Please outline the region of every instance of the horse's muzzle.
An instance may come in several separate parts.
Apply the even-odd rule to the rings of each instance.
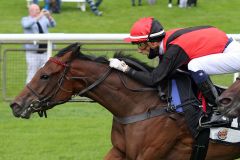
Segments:
[[[18,106],[18,104],[13,102],[13,103],[10,104],[10,106],[12,110],[13,115],[16,117],[20,117],[21,112],[22,108],[21,108],[19,104]]]
[[[10,104],[11,109],[12,107],[12,112],[15,117],[19,117],[27,119],[29,119],[32,112],[32,109],[29,107],[22,107],[18,104],[14,102]]]

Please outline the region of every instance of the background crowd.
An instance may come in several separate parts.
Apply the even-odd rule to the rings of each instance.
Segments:
[[[60,13],[61,9],[61,0],[44,0],[44,7],[43,7],[44,9],[54,13]],[[98,10],[99,5],[102,3],[102,0],[96,0],[96,2],[93,0],[86,0],[86,1],[89,5],[92,12],[97,16],[102,16],[102,12]],[[39,4],[39,1],[37,0],[33,0],[34,5],[35,4]]]
[[[43,8],[53,13],[60,13],[61,11],[61,0],[44,0],[44,4]],[[102,16],[102,11],[99,11],[99,7],[102,2],[102,0],[86,0],[87,4],[88,3],[91,10],[96,16]],[[176,0],[177,5],[181,8],[192,7],[196,7],[197,5],[197,0]],[[142,0],[131,0],[131,2],[132,6],[136,6],[136,2],[134,1],[138,1],[138,6],[141,6],[142,4]],[[153,5],[155,4],[157,0],[147,0],[148,4]],[[168,0],[168,7],[171,8],[173,7],[173,3],[172,0]],[[39,4],[39,0],[33,0],[34,5],[35,4]]]

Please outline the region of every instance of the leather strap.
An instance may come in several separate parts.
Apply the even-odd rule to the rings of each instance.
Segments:
[[[165,107],[163,108],[159,108],[150,110],[144,113],[140,114],[127,117],[118,117],[114,116],[113,119],[122,124],[129,124],[145,120],[159,116],[169,113],[171,112],[167,112],[166,108]]]

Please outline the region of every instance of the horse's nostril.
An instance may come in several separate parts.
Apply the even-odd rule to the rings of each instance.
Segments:
[[[232,98],[228,97],[224,97],[226,98],[222,98],[218,100],[220,104],[225,105],[227,105],[231,104],[232,100]]]
[[[10,103],[10,107],[13,108],[16,104],[17,106],[17,104],[13,102],[14,103]]]
[[[21,107],[16,103],[11,103],[10,106],[13,110],[14,109]]]
[[[19,117],[21,112],[21,108],[22,110],[21,106],[16,103],[11,103],[10,106],[12,109],[14,116]]]

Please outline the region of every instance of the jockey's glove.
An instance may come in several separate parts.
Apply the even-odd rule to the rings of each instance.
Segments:
[[[123,72],[126,72],[130,70],[130,68],[125,62],[120,60],[116,58],[110,58],[109,61],[110,62],[109,65],[111,68],[114,68]]]

